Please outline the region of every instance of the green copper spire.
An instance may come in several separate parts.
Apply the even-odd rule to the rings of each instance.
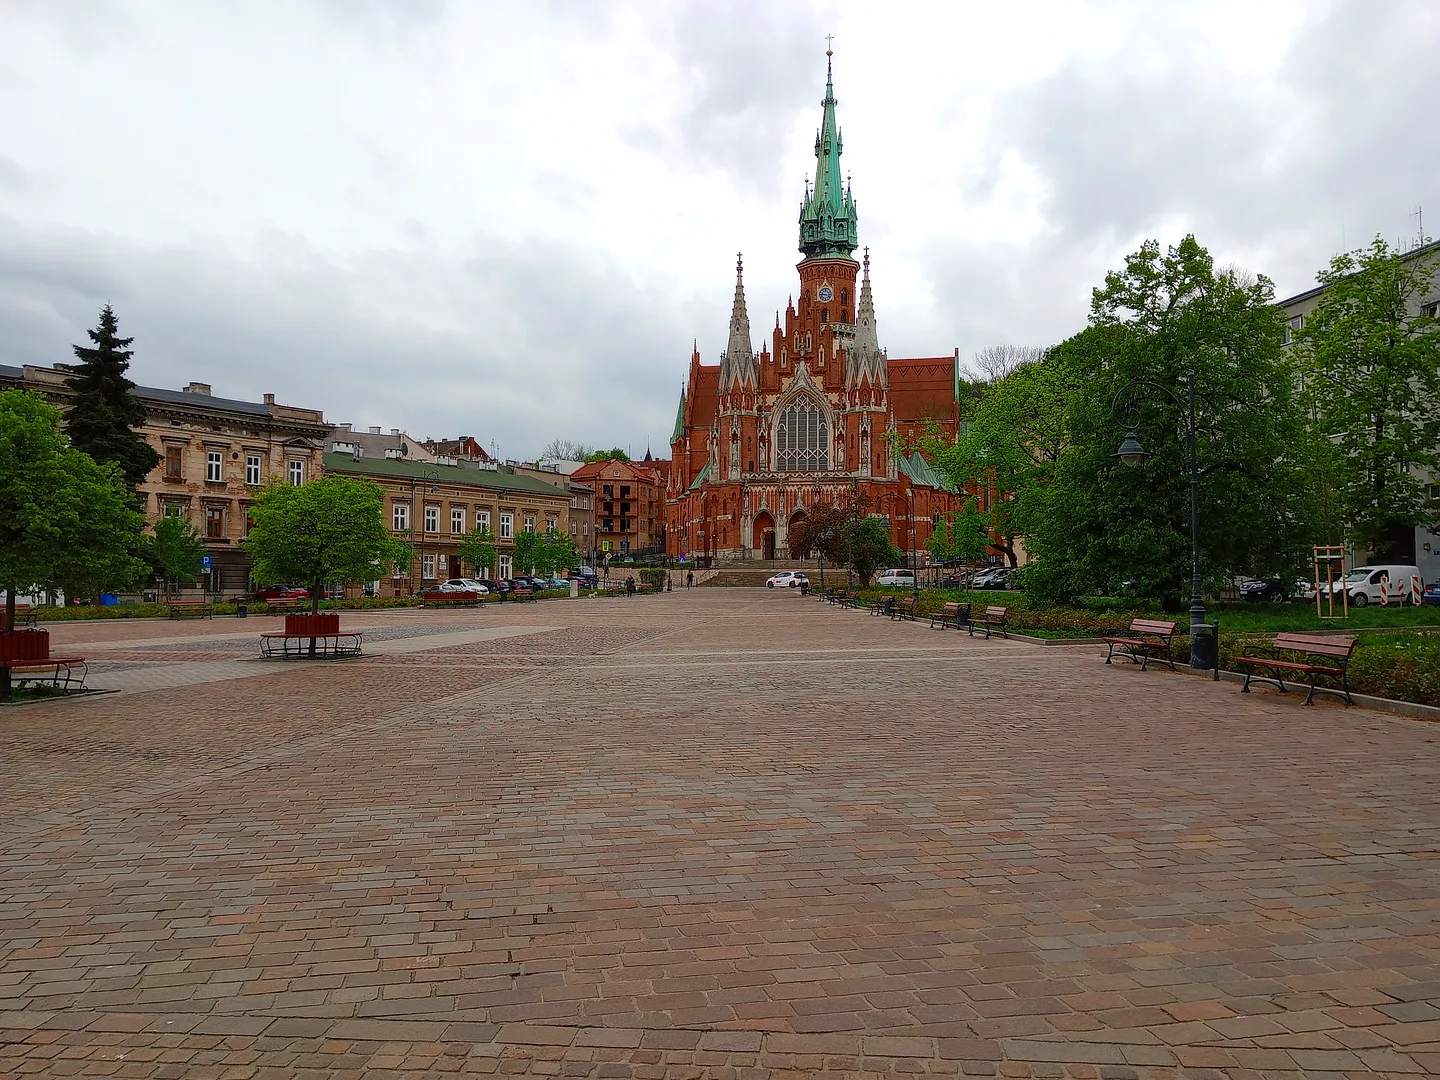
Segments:
[[[800,212],[799,250],[808,258],[848,257],[858,245],[855,204],[848,187],[842,187],[839,161],[843,145],[836,118],[831,66],[832,52],[827,49],[827,79],[822,126],[817,135],[815,150],[817,165],[813,190],[807,190]]]

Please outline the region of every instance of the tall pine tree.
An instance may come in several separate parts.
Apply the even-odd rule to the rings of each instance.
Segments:
[[[134,393],[134,384],[125,376],[132,353],[129,347],[134,338],[119,338],[117,318],[108,302],[101,312],[97,329],[87,331],[94,347],[73,346],[80,365],[66,384],[76,393],[64,427],[72,444],[98,461],[117,463],[129,488],[135,489],[160,462],[160,456],[137,431],[146,419],[144,407]]]

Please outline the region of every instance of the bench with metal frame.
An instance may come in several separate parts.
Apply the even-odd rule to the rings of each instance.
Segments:
[[[1147,670],[1149,658],[1165,661],[1172,671],[1176,670],[1173,659],[1173,640],[1177,623],[1143,618],[1134,618],[1126,630],[1113,632],[1100,639],[1108,645],[1105,663],[1110,664],[1115,655],[1141,665],[1142,671]]]
[[[266,607],[266,613],[281,613],[299,609],[303,605],[308,606],[310,602],[306,599],[296,598],[278,598],[269,600],[262,600]]]
[[[869,605],[868,610],[872,616],[887,616],[891,615],[896,597],[887,595],[878,602]]]
[[[538,602],[538,598],[533,589],[517,587],[510,594],[511,599],[518,602]]]
[[[1283,672],[1289,672],[1308,677],[1309,690],[1304,705],[1312,705],[1314,692],[1318,689],[1343,695],[1347,704],[1354,705],[1348,687],[1348,666],[1358,639],[1290,632],[1276,634],[1271,643],[1246,645],[1236,661],[1247,668],[1242,692],[1249,693],[1252,680],[1274,683],[1281,692],[1287,692]],[[1328,679],[1334,686],[1317,686],[1317,679]],[[1257,670],[1271,674],[1257,674]]]
[[[931,614],[930,627],[942,629],[952,627],[959,629],[968,624],[970,618],[971,604],[951,601],[944,604],[941,610]]]
[[[972,615],[967,626],[969,636],[973,637],[977,629],[982,630],[987,641],[995,633],[999,633],[1002,637],[1008,639],[1007,623],[1008,619],[1008,608],[1004,606],[992,606],[987,606],[983,615]]]
[[[196,599],[167,600],[168,618],[173,619],[189,616],[201,618],[214,618],[214,606],[209,601]]]
[[[30,603],[17,601],[14,610],[16,627],[34,628],[38,626],[38,615]],[[0,626],[3,626],[4,608],[3,597],[0,597]]]
[[[827,598],[831,604],[838,606],[845,607],[851,606],[850,598],[847,589],[837,589],[831,591]]]
[[[0,660],[0,668],[9,668],[15,685],[29,682],[49,685],[63,690],[84,689],[88,666],[86,659],[82,657],[47,657],[43,659],[22,659]]]
[[[462,591],[422,593],[420,607],[435,606],[475,606],[481,603],[480,593],[472,590]]]
[[[357,657],[362,655],[361,646],[362,631],[350,631],[331,634],[289,634],[283,631],[261,633],[261,658],[287,660],[332,659]]]
[[[896,599],[890,613],[891,620],[914,620],[916,603],[914,597],[904,597]]]

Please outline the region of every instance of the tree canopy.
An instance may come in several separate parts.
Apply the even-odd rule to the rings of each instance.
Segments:
[[[586,463],[598,461],[614,461],[629,462],[631,458],[627,452],[617,447],[609,450],[597,450],[587,453],[583,459]]]
[[[168,585],[179,582],[193,581],[200,576],[203,566],[203,546],[200,536],[189,519],[178,515],[165,515],[155,522],[145,550],[159,575]]]
[[[460,542],[459,553],[464,565],[471,567],[482,577],[488,577],[499,562],[494,533],[488,528],[478,528],[466,534]]]
[[[134,385],[126,375],[132,353],[129,347],[135,339],[118,337],[118,321],[111,306],[107,303],[100,313],[97,329],[87,331],[93,347],[73,346],[73,352],[80,362],[67,382],[75,395],[65,418],[65,429],[73,445],[100,462],[114,462],[120,469],[126,483],[133,491],[161,461],[161,457],[137,430],[146,420],[145,408],[134,393]]]
[[[558,438],[552,440],[543,447],[540,453],[541,459],[547,459],[577,461],[587,461],[594,448],[579,440]]]
[[[311,588],[312,611],[317,611],[324,583],[375,581],[392,565],[409,563],[409,546],[392,538],[385,524],[383,490],[372,481],[344,476],[329,476],[296,487],[275,482],[258,492],[250,511],[252,522],[249,534],[240,544],[253,557],[253,576],[262,583],[298,582]]]
[[[1303,398],[1329,451],[1325,461],[1326,526],[1332,542],[1338,541],[1337,526],[1347,526],[1350,537],[1384,554],[1417,525],[1440,531],[1440,502],[1427,496],[1422,475],[1440,476],[1440,322],[1421,305],[1437,268],[1437,259],[1408,258],[1378,238],[1367,248],[1336,256],[1317,279],[1326,289],[1295,335],[1295,351],[1303,377]]]

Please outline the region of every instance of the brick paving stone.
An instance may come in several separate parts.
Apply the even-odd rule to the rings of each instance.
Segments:
[[[240,659],[270,622],[63,624],[56,641],[92,654],[119,694],[0,712],[0,831],[0,1075],[326,1077],[347,1075],[802,1076],[998,1075],[1109,1078],[1422,1075],[1440,1070],[1440,943],[1432,930],[1440,829],[1432,726],[1329,704],[1303,711],[1293,701],[1181,676],[1103,666],[1093,648],[983,642],[843,612],[786,594],[716,589],[624,600],[498,605],[479,612],[349,612],[345,622],[374,628],[375,654],[343,664],[267,665]]]

